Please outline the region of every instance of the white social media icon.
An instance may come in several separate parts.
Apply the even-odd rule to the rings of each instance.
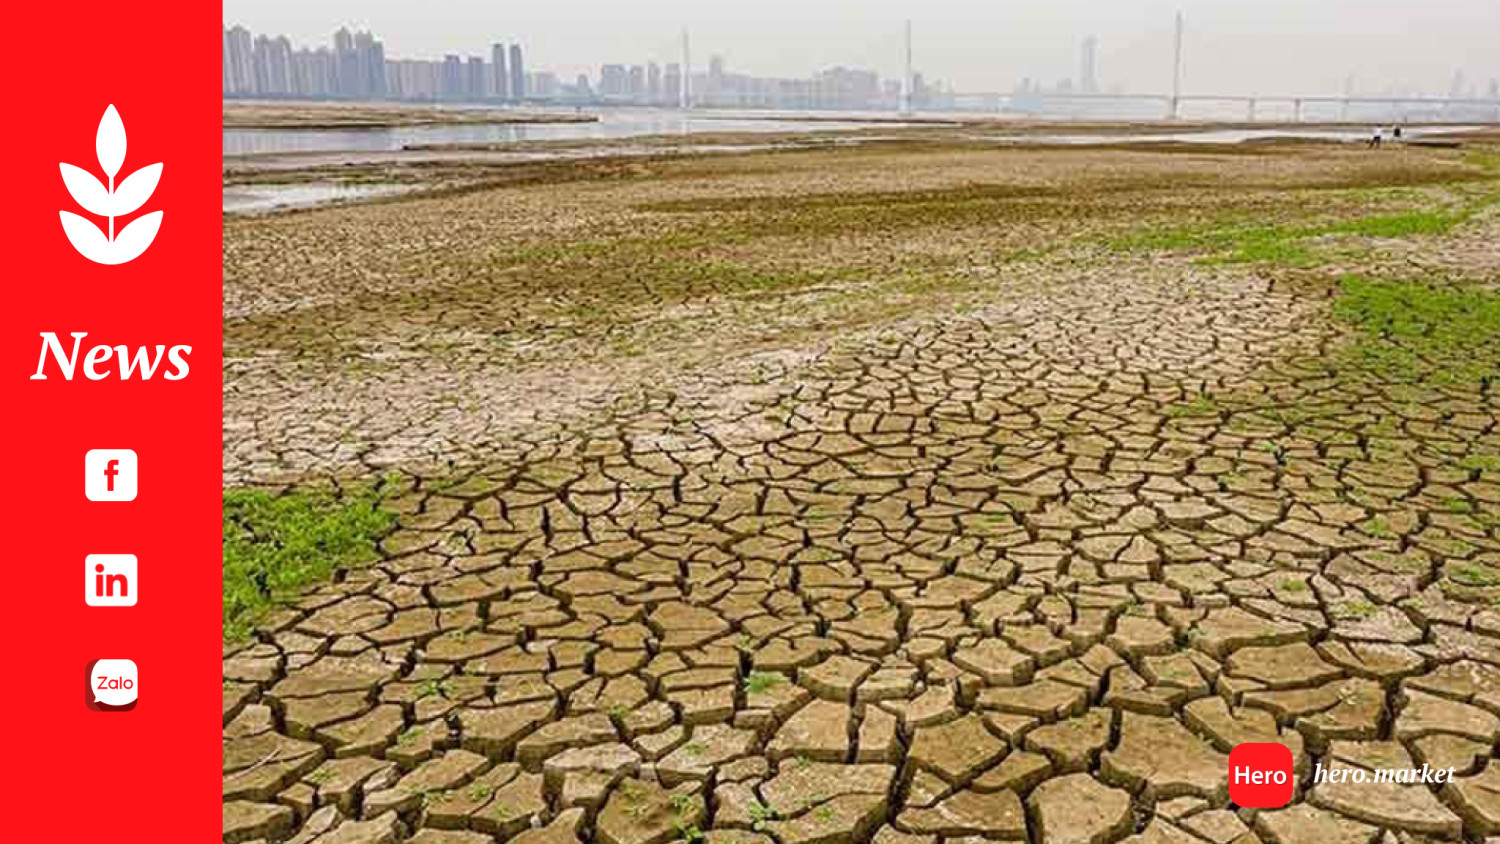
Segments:
[[[126,607],[136,605],[138,598],[138,561],[136,556],[120,554],[93,554],[86,557],[85,585],[87,605],[102,607]]]
[[[133,501],[137,494],[137,455],[132,449],[95,449],[87,452],[85,471],[86,497],[92,501]]]
[[[131,659],[99,659],[90,671],[90,686],[94,701],[112,706],[123,706],[136,702],[138,695],[138,674],[136,665]]]

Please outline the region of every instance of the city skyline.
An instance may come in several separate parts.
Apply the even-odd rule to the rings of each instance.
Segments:
[[[884,79],[876,72],[861,68],[836,67],[823,69],[806,78],[760,77],[732,72],[724,55],[710,55],[703,70],[683,66],[691,60],[687,33],[682,33],[681,62],[603,63],[594,75],[580,73],[571,83],[544,69],[528,72],[523,44],[493,42],[486,56],[449,53],[438,59],[413,59],[387,55],[383,41],[371,32],[340,27],[325,45],[297,45],[287,35],[256,34],[240,23],[224,27],[223,90],[226,97],[385,99],[439,102],[531,102],[677,106],[687,105],[803,109],[889,109],[948,105],[942,83],[931,83],[918,71],[908,69],[899,79]]]
[[[1352,76],[1357,93],[1446,93],[1457,70],[1480,92],[1500,71],[1500,54],[1492,46],[1500,29],[1500,5],[1486,0],[1434,0],[1424,5],[1421,30],[1408,26],[1409,8],[1389,0],[1331,0],[1314,8],[1284,0],[1259,3],[1141,0],[1104,4],[1079,0],[1021,1],[994,8],[949,0],[930,0],[919,7],[876,1],[858,4],[836,0],[768,1],[753,6],[638,0],[628,5],[582,2],[563,9],[527,6],[503,9],[473,0],[433,0],[417,9],[389,0],[271,0],[255,3],[226,0],[224,16],[259,31],[288,33],[296,42],[323,38],[334,22],[347,21],[386,35],[388,52],[408,58],[441,58],[445,53],[478,54],[488,49],[487,32],[502,32],[528,45],[531,54],[564,79],[597,74],[599,64],[677,61],[678,32],[688,27],[700,55],[722,54],[748,76],[808,77],[820,69],[839,66],[872,69],[887,79],[901,76],[903,25],[914,17],[917,61],[934,77],[946,79],[962,92],[1005,91],[1027,78],[1052,82],[1078,77],[1081,39],[1097,37],[1097,66],[1110,85],[1142,92],[1164,92],[1170,87],[1173,14],[1180,8],[1186,16],[1186,90],[1235,94],[1339,94]]]

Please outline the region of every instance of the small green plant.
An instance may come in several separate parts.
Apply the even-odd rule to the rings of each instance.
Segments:
[[[1305,580],[1290,579],[1281,582],[1277,587],[1278,591],[1297,593],[1307,591],[1309,587]]]
[[[1377,539],[1393,539],[1395,535],[1386,519],[1380,516],[1376,516],[1363,523],[1359,528],[1367,535]]]
[[[1337,609],[1335,613],[1337,618],[1345,620],[1364,620],[1373,616],[1378,612],[1378,608],[1369,602],[1361,600],[1356,600],[1344,604]]]
[[[415,697],[419,700],[434,696],[447,697],[449,690],[447,681],[433,678],[429,678],[420,682],[415,689]]]
[[[769,823],[777,819],[778,814],[774,807],[756,802],[749,807],[749,812],[752,830],[759,832],[764,832]]]
[[[764,693],[780,685],[785,682],[785,677],[781,674],[770,672],[752,672],[745,679],[743,685],[747,694],[756,695]]]

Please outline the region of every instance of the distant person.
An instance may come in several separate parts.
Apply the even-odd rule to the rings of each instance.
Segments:
[[[1395,125],[1393,128],[1393,141],[1401,141],[1403,137],[1401,125]]]
[[[1384,139],[1384,131],[1383,127],[1378,126],[1373,129],[1372,135],[1368,143],[1368,147],[1372,149],[1376,149],[1381,147]]]

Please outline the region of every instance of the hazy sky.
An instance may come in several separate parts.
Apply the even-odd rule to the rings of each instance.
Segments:
[[[368,28],[385,42],[388,57],[437,58],[446,53],[486,53],[491,41],[520,40],[527,48],[530,67],[554,70],[570,81],[580,71],[596,77],[599,63],[676,62],[680,28],[691,29],[696,67],[714,53],[725,55],[730,71],[799,77],[835,64],[873,68],[890,77],[900,75],[902,21],[913,19],[917,69],[968,92],[1008,90],[1024,76],[1050,83],[1079,75],[1079,44],[1088,34],[1099,37],[1098,70],[1102,86],[1141,91],[1169,90],[1173,13],[1180,8],[1186,16],[1185,92],[1339,94],[1352,74],[1358,91],[1418,90],[1446,94],[1455,71],[1463,71],[1470,86],[1480,90],[1500,74],[1500,0],[1259,0],[1235,2],[1204,0],[735,0],[290,0],[224,0],[224,20],[264,33],[289,35],[296,44],[325,43],[339,25]]]

